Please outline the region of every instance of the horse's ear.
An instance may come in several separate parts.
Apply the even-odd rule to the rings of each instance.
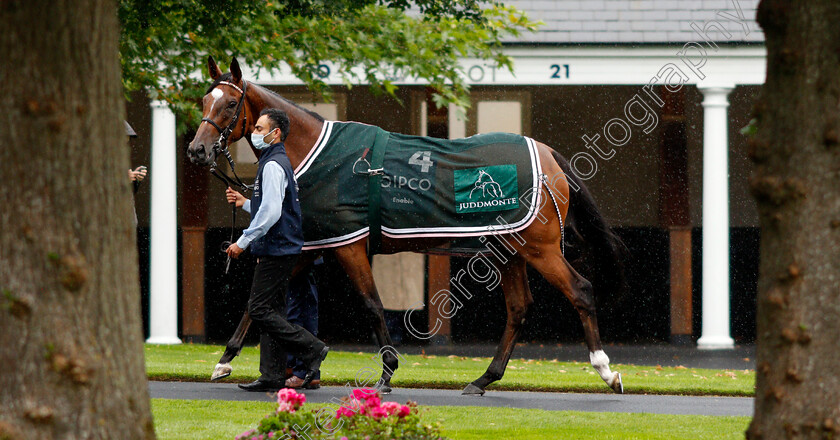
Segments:
[[[208,56],[208,66],[210,77],[214,80],[216,80],[220,75],[221,77],[221,72],[212,56]]]
[[[238,82],[242,79],[242,75],[240,67],[238,62],[236,58],[234,57],[231,62],[230,69],[230,70],[232,77],[234,83]]]

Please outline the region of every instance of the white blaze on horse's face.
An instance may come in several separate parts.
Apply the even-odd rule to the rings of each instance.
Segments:
[[[213,109],[216,103],[224,94],[224,92],[218,88],[216,88],[211,91],[211,96],[213,97],[213,101],[210,108],[208,112],[208,116],[212,114]]]

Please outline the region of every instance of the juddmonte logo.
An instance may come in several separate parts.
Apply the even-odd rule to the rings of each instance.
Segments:
[[[519,204],[518,195],[517,170],[515,165],[498,165],[460,170],[454,170],[454,178],[456,213],[499,211],[518,208]]]
[[[504,195],[499,184],[487,173],[482,169],[480,168],[478,180],[474,183],[475,187],[470,193],[470,199],[472,199],[474,191],[481,189],[482,196],[486,196],[488,193],[493,197],[504,197]]]

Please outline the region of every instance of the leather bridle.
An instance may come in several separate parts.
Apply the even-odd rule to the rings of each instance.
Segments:
[[[243,125],[242,132],[244,138],[247,128],[247,112],[243,112],[243,105],[245,100],[247,89],[247,81],[242,80],[242,88],[228,81],[220,81],[218,85],[226,85],[231,87],[240,92],[241,95],[237,103],[236,109],[233,117],[226,127],[223,129],[210,118],[202,118],[202,122],[206,122],[212,125],[220,134],[218,139],[213,143],[212,148],[215,157],[210,169],[211,174],[222,181],[226,186],[237,187],[245,191],[253,189],[253,185],[247,185],[237,175],[235,169],[235,164],[229,150],[228,139],[237,125],[241,113],[242,115]],[[225,156],[230,166],[233,176],[231,177],[217,169],[216,159],[220,154]]]
[[[226,127],[223,129],[210,118],[202,118],[202,122],[207,122],[219,131],[220,135],[211,147],[215,157],[210,169],[210,173],[228,187],[237,187],[242,190],[246,191],[254,189],[254,185],[246,185],[237,175],[235,169],[235,164],[229,150],[228,139],[237,125],[240,114],[243,116],[243,125],[242,129],[243,136],[247,139],[250,145],[250,139],[246,136],[247,124],[247,112],[243,112],[243,105],[245,100],[247,89],[247,81],[243,80],[241,89],[236,85],[227,81],[220,81],[218,85],[227,85],[239,91],[241,95],[237,103],[236,109],[233,117]],[[229,176],[217,168],[216,158],[222,153],[229,163],[233,176]],[[223,242],[222,247],[223,253],[233,243],[234,233],[234,229],[236,225],[236,206],[234,202],[232,206],[232,221],[231,232],[229,241]],[[225,275],[229,271],[231,260],[230,256],[226,256]]]

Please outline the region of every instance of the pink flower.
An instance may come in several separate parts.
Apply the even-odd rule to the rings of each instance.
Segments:
[[[302,405],[306,400],[305,394],[298,393],[293,389],[285,388],[278,391],[277,399],[278,403],[283,402],[281,401],[291,402],[295,404]]]
[[[362,400],[377,396],[379,392],[372,388],[357,388],[352,390],[353,396],[355,399]]]
[[[364,403],[363,407],[372,408],[379,407],[381,403],[381,400],[378,394],[376,395],[368,395],[368,396],[361,399]]]
[[[398,412],[400,408],[400,404],[396,402],[385,402],[381,404],[381,407],[386,411],[389,416],[394,414]]]
[[[249,430],[244,432],[240,434],[235,437],[235,440],[244,440],[250,438],[256,431],[255,429],[251,429]]]
[[[340,406],[336,413],[336,414],[335,418],[339,418],[343,416],[348,417],[352,417],[357,414],[355,413],[357,412],[352,409],[347,407],[347,406],[341,405],[343,406]]]
[[[278,412],[288,412],[293,413],[300,409],[306,400],[305,394],[297,393],[294,389],[284,388],[277,392]]]
[[[406,405],[402,405],[399,410],[398,415],[401,418],[408,416],[411,412],[411,408],[410,407]]]
[[[384,408],[378,406],[377,407],[371,408],[369,411],[369,415],[373,418],[377,420],[384,418],[388,416],[388,414]]]

